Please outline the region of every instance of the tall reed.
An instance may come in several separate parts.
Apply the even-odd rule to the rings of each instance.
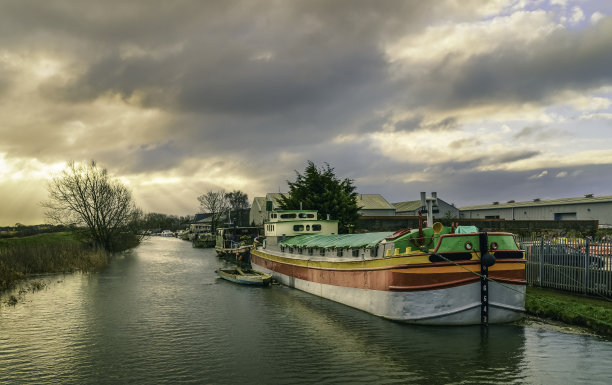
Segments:
[[[14,283],[31,275],[38,274],[61,273],[79,271],[95,271],[104,267],[108,264],[110,256],[106,251],[94,249],[87,244],[68,237],[61,239],[49,237],[0,243],[0,290],[5,290],[13,287]]]

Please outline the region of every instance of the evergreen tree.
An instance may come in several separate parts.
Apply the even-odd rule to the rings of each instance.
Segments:
[[[335,176],[334,171],[327,163],[320,169],[311,161],[309,161],[303,175],[296,171],[296,182],[287,181],[289,188],[289,194],[280,198],[279,204],[282,209],[299,209],[301,205],[302,209],[317,210],[320,218],[326,218],[328,214],[331,219],[339,220],[339,233],[347,233],[350,226],[354,226],[359,216],[355,188],[351,179],[340,180]]]

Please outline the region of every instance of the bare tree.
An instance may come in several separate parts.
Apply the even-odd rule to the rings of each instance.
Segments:
[[[235,190],[225,194],[225,195],[232,210],[238,210],[245,209],[249,208],[248,195],[239,190]]]
[[[241,227],[243,225],[248,225],[248,215],[249,203],[247,194],[239,190],[235,190],[225,194],[229,206],[231,210],[231,215]]]
[[[200,203],[201,210],[211,214],[211,223],[212,231],[214,232],[218,226],[221,218],[224,212],[228,210],[229,206],[226,196],[225,192],[222,190],[218,191],[210,191],[202,195],[197,198]]]
[[[99,246],[108,251],[114,251],[120,248],[117,243],[126,232],[134,232],[134,224],[142,213],[135,206],[131,193],[121,182],[110,177],[106,169],[98,167],[95,161],[85,164],[77,164],[71,160],[59,176],[53,178],[48,185],[49,200],[42,202],[42,206],[46,208],[45,215],[54,223],[86,228],[93,241]]]

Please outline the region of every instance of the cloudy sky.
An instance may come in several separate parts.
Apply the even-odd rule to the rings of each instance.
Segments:
[[[95,160],[128,185],[143,211],[182,215],[198,212],[197,196],[211,190],[242,190],[252,197],[287,190],[287,182],[311,160],[318,165],[329,163],[340,178],[352,178],[360,193],[380,193],[391,202],[419,199],[419,191],[437,191],[441,199],[460,206],[499,201],[612,194],[612,2],[605,0],[574,0],[320,1],[242,1],[156,0],[56,1],[0,0],[0,225],[44,223],[40,202],[47,197],[46,182],[69,161]]]

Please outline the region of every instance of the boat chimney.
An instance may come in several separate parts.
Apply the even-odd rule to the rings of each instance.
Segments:
[[[421,202],[422,207],[421,208],[424,213],[426,209],[426,192],[420,192]]]
[[[300,202],[300,210],[302,210],[302,202]]]
[[[327,220],[330,220],[330,214],[327,214]]]

